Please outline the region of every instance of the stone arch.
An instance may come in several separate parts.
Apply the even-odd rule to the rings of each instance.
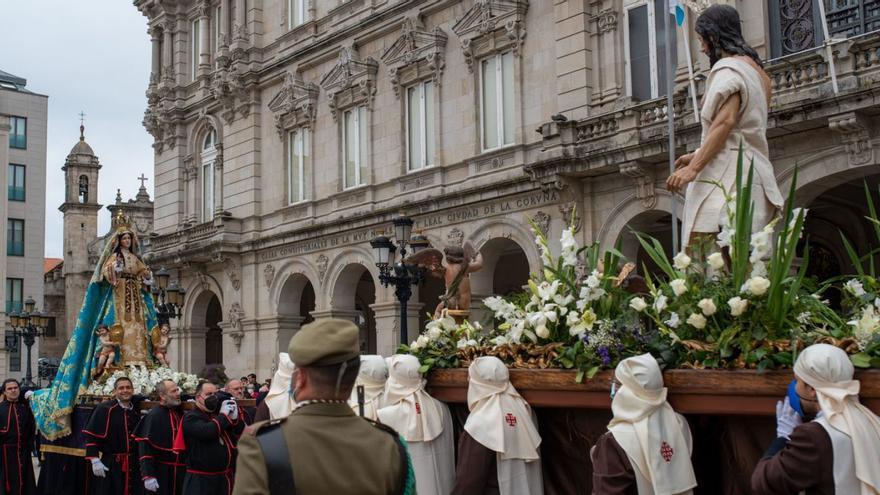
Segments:
[[[371,258],[358,258],[350,256],[337,257],[338,264],[334,267],[333,276],[330,280],[330,290],[328,301],[332,315],[353,320],[358,326],[360,330],[360,343],[361,351],[365,353],[374,353],[378,350],[376,318],[373,306],[376,304],[378,296],[378,278],[374,274],[369,265]],[[362,250],[351,250],[358,253],[363,254]]]
[[[628,197],[613,208],[600,229],[597,238],[601,249],[613,248],[622,233],[628,233],[627,226],[638,216],[647,212],[657,211],[660,215],[672,213],[672,196],[666,191],[655,191],[656,203],[652,209],[646,209],[640,200],[634,194]],[[680,201],[677,210],[679,218],[682,210]]]
[[[818,153],[811,154],[803,160],[777,174],[777,181],[781,192],[785,198],[789,191],[794,175],[795,167],[797,167],[798,177],[795,202],[797,206],[808,204],[821,194],[839,185],[876,173],[877,162],[873,159],[863,165],[852,165],[849,161],[847,152],[844,147],[835,147]]]
[[[378,287],[378,270],[373,259],[373,252],[365,245],[364,247],[351,247],[334,256],[326,272],[322,286],[324,294],[320,296],[324,308],[343,309],[335,303],[338,297],[344,297],[344,294],[337,294],[337,289],[341,287],[343,293],[352,287],[346,287],[339,282],[343,277],[343,272],[352,265],[357,265],[367,270]],[[344,277],[349,282],[353,281],[347,279],[352,276],[350,272]],[[384,291],[377,290],[377,299]],[[360,271],[357,275],[354,279],[355,282],[360,275]]]
[[[282,301],[289,300],[289,297],[299,297],[307,282],[311,284],[315,294],[315,302],[318,307],[322,307],[326,303],[321,299],[320,284],[320,277],[317,271],[312,265],[301,259],[292,259],[287,261],[278,268],[269,289],[270,313],[294,315],[298,316],[298,313],[292,313],[290,308],[282,308]]]
[[[195,279],[186,284],[187,294],[183,308],[183,327],[191,327],[196,323],[204,319],[204,304],[209,300],[212,295],[216,295],[222,304],[224,300],[222,287],[213,276],[205,274],[201,280]]]
[[[193,154],[200,152],[202,143],[205,136],[206,129],[211,128],[217,132],[215,147],[222,150],[223,137],[223,126],[221,120],[213,114],[209,113],[204,113],[195,120],[189,133],[187,143],[189,152]]]
[[[523,251],[527,258],[530,271],[535,272],[541,267],[540,255],[535,244],[534,236],[530,229],[523,223],[510,218],[499,218],[484,223],[475,229],[466,239],[471,241],[477,250],[482,250],[483,246],[493,238],[506,238],[516,243]]]

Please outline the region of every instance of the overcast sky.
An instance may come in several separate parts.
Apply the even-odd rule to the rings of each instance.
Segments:
[[[150,66],[150,44],[146,21],[129,0],[0,0],[0,31],[4,40],[0,45],[0,69],[27,79],[27,89],[48,95],[48,133],[45,253],[47,257],[62,257],[62,214],[57,210],[63,199],[63,173],[61,169],[65,158],[79,137],[79,111],[85,112],[86,141],[92,146],[102,165],[99,177],[98,201],[105,206],[114,202],[117,188],[121,189],[124,201],[134,197],[140,184],[136,179],[142,172],[148,177],[147,188],[152,198],[153,156],[152,139],[140,123],[147,103],[144,94],[148,82]],[[103,208],[99,215],[99,232],[103,234],[110,226],[109,212]]]

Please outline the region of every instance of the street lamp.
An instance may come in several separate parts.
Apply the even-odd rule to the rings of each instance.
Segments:
[[[157,316],[160,326],[169,324],[171,318],[179,319],[182,315],[181,311],[186,291],[174,280],[169,283],[170,273],[162,266],[155,274],[155,283],[151,291],[156,309]]]
[[[415,252],[427,246],[427,238],[421,235],[417,235],[411,239],[413,220],[405,216],[400,216],[392,220],[395,236],[396,246],[387,236],[378,236],[371,240],[370,244],[374,251],[375,263],[380,272],[379,277],[380,283],[386,287],[394,286],[396,296],[400,305],[400,344],[407,344],[408,327],[407,320],[407,305],[412,293],[412,285],[418,285],[424,278],[424,273],[422,269],[414,265],[405,264],[407,244]],[[398,262],[392,264],[395,252],[399,252]]]
[[[17,352],[19,339],[23,341],[27,349],[26,373],[23,386],[34,389],[36,385],[32,379],[32,369],[31,350],[36,338],[43,336],[49,322],[48,313],[35,310],[35,302],[30,296],[24,302],[24,311],[10,314],[10,322],[12,329],[5,332],[5,344],[8,352]]]

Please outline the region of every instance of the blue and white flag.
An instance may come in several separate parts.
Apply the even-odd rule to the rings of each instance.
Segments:
[[[670,0],[669,7],[669,13],[675,16],[676,22],[679,27],[681,27],[685,20],[685,6],[678,1],[674,0]]]

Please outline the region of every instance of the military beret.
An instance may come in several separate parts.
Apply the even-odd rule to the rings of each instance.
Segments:
[[[288,349],[289,356],[297,367],[318,366],[324,366],[343,363],[360,355],[359,338],[359,328],[352,322],[347,320],[327,318],[329,319],[320,319],[304,326],[291,338]]]

